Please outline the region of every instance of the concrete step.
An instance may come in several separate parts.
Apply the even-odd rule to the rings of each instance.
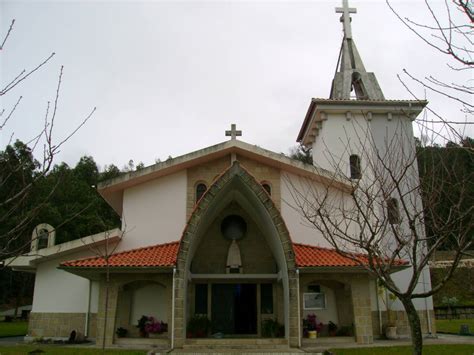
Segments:
[[[222,348],[212,350],[208,349],[197,348],[195,349],[177,349],[173,350],[170,354],[190,355],[194,354],[205,355],[203,354],[216,355],[220,354],[225,355],[247,355],[260,355],[258,354],[266,355],[270,354],[279,355],[300,355],[306,352],[296,349],[253,349],[244,349],[246,350],[232,348],[224,349],[220,349]]]
[[[251,350],[263,348],[268,349],[288,349],[288,339],[278,339],[270,338],[272,339],[258,338],[233,338],[211,339],[207,338],[205,339],[187,339],[182,349],[251,349]]]

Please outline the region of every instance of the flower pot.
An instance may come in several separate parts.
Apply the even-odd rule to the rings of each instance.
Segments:
[[[392,339],[390,340],[397,339],[398,339],[397,331],[397,327],[395,326],[387,326],[385,330],[385,334],[387,339]]]
[[[149,333],[149,338],[158,338],[160,337],[160,333]]]
[[[311,339],[316,339],[317,337],[317,331],[315,330],[312,330],[308,331],[308,338]]]

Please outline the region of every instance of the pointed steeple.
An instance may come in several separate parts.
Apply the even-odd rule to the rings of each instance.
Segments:
[[[340,20],[343,24],[344,36],[338,61],[338,69],[333,80],[330,97],[332,99],[340,99],[347,100],[351,99],[351,92],[354,91],[357,100],[384,100],[383,94],[374,73],[367,73],[353,39],[351,29],[351,20],[350,13],[356,13],[356,9],[348,7],[348,0],[343,0],[343,8],[336,8],[336,13],[342,13]]]

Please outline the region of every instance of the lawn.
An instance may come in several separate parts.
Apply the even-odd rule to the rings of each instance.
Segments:
[[[69,355],[96,354],[119,355],[145,355],[147,352],[143,350],[107,350],[103,353],[101,349],[91,348],[79,348],[60,346],[29,345],[21,345],[17,346],[10,346],[6,347],[0,346],[0,355],[20,355],[29,354],[27,353],[34,350],[41,349],[44,355]]]
[[[364,348],[342,349],[332,349],[331,351],[336,355],[408,355],[412,354],[411,346],[395,346],[393,347],[382,347]],[[474,351],[474,345],[461,345],[458,344],[454,345],[425,345],[423,348],[423,355],[445,355],[449,354],[464,355],[473,355]]]
[[[445,320],[441,320],[437,319],[436,322],[436,328],[438,332],[457,334],[459,334],[460,326],[463,324],[467,324],[472,335],[473,332],[474,334],[474,319],[461,319]]]
[[[0,338],[2,337],[15,336],[22,336],[27,334],[28,322],[26,321],[15,321],[13,322],[0,322]]]

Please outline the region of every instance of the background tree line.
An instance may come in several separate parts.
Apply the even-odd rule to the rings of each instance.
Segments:
[[[120,218],[98,193],[96,189],[97,184],[101,181],[119,176],[124,171],[128,171],[134,166],[132,161],[121,170],[113,164],[106,166],[101,172],[92,156],[83,156],[73,168],[64,162],[54,166],[46,175],[42,175],[40,163],[35,159],[29,146],[18,140],[13,144],[9,145],[0,153],[0,201],[6,201],[29,184],[34,184],[28,193],[13,204],[0,203],[0,243],[1,259],[21,254],[29,251],[32,232],[36,225],[45,222],[56,228],[56,244],[63,243],[120,226]],[[0,267],[0,308],[8,308],[31,303],[35,275],[11,271],[8,267]],[[138,164],[138,168],[143,164]]]

